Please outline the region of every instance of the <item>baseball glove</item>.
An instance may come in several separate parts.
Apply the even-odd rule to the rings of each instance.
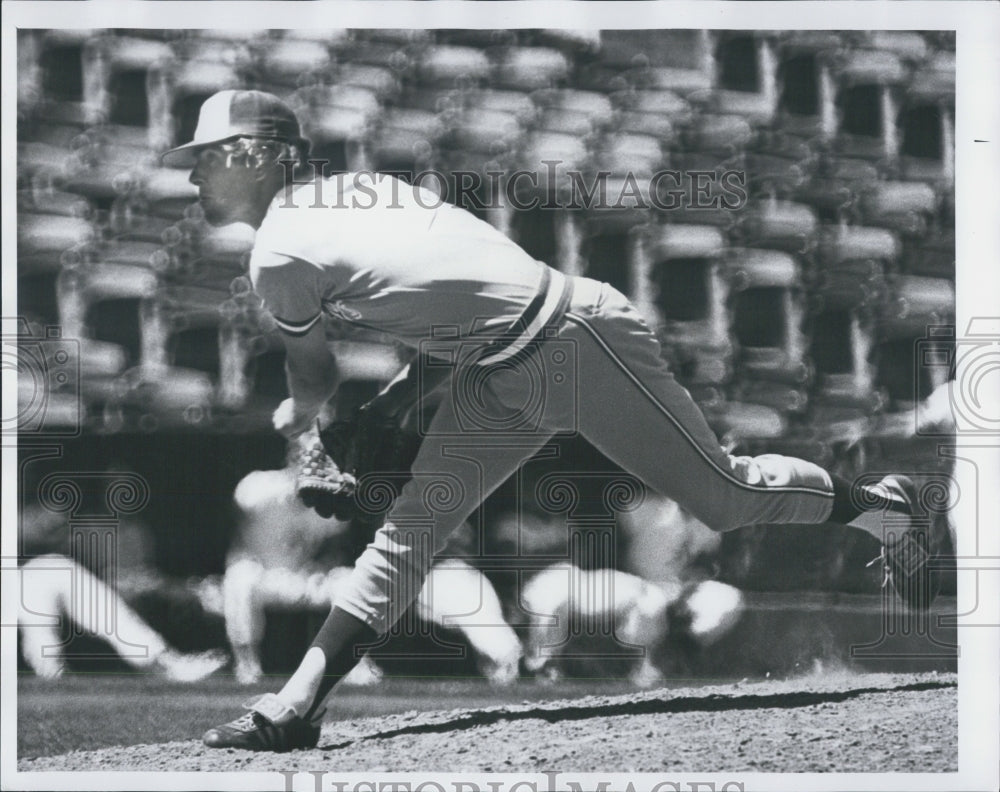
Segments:
[[[419,449],[421,438],[415,433],[404,429],[396,417],[384,414],[364,404],[348,421],[335,421],[319,433],[326,451],[345,474],[350,476],[355,487],[379,479],[389,484],[397,496],[410,474],[410,469]],[[378,518],[385,510],[375,514],[354,514],[359,517]]]
[[[296,493],[303,503],[324,518],[336,517],[341,520],[349,519],[353,515],[356,480],[354,476],[343,471],[325,450],[318,429],[313,429],[292,440],[291,460],[296,476]]]

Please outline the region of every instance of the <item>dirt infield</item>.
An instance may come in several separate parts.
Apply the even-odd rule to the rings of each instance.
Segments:
[[[244,771],[362,771],[520,772],[539,771],[586,772],[941,772],[957,770],[957,677],[952,674],[844,674],[815,674],[797,679],[656,690],[631,694],[434,711],[417,711],[334,721],[336,713],[329,715],[317,749],[280,755],[208,750],[195,740],[84,751],[19,760],[19,770]]]

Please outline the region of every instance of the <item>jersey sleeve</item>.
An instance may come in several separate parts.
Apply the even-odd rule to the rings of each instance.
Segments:
[[[297,336],[306,334],[320,319],[322,314],[322,296],[319,268],[304,260],[272,252],[255,250],[250,259],[250,275],[255,290],[274,317],[279,328],[285,333]]]

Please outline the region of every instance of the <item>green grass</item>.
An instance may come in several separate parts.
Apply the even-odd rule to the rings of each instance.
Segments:
[[[209,727],[232,719],[241,713],[240,704],[262,692],[278,690],[286,677],[275,675],[260,685],[248,688],[237,685],[231,676],[217,675],[197,685],[180,685],[140,674],[75,673],[50,682],[26,674],[18,680],[18,757],[25,758],[65,753],[69,751],[197,739]],[[494,688],[481,679],[443,680],[439,679],[387,678],[377,686],[339,690],[328,700],[327,720],[346,719],[410,711],[490,706],[520,701],[569,698],[596,693],[620,693],[635,689],[623,681],[609,680],[567,681],[552,686],[526,681],[507,688]]]

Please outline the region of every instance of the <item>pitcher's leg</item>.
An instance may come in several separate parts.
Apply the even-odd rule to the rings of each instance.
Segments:
[[[17,621],[20,632],[21,648],[25,660],[38,677],[54,678],[62,675],[66,667],[61,650],[67,639],[63,620],[67,618],[65,610],[72,588],[72,572],[75,562],[67,557],[52,554],[30,559],[19,569],[21,588],[17,601]]]
[[[460,433],[452,404],[447,399],[437,413],[412,468],[412,478],[407,482],[384,524],[356,562],[354,572],[335,600],[335,605],[362,620],[379,633],[385,633],[416,598],[430,569],[434,554],[440,551],[451,534],[476,511],[485,499],[550,439],[547,433],[502,434]]]
[[[436,553],[443,547],[449,536],[480,506],[481,502],[549,439],[547,433],[506,435],[462,431],[451,398],[445,398],[431,423],[412,468],[412,474],[389,513],[388,519],[356,562],[353,572],[338,592],[330,614],[296,672],[277,696],[280,700],[308,718],[314,716],[327,694],[358,662],[357,647],[372,643],[388,630],[417,597]],[[362,481],[359,486],[359,498],[375,498]]]
[[[661,356],[659,342],[628,304],[623,302],[609,319],[570,314],[567,319],[579,344],[581,377],[592,386],[579,408],[581,432],[608,457],[658,491],[675,500],[714,530],[727,530],[754,523],[823,522],[830,516],[834,492],[830,477],[822,468],[803,460],[775,455],[736,458],[724,453],[696,403],[675,380]]]

